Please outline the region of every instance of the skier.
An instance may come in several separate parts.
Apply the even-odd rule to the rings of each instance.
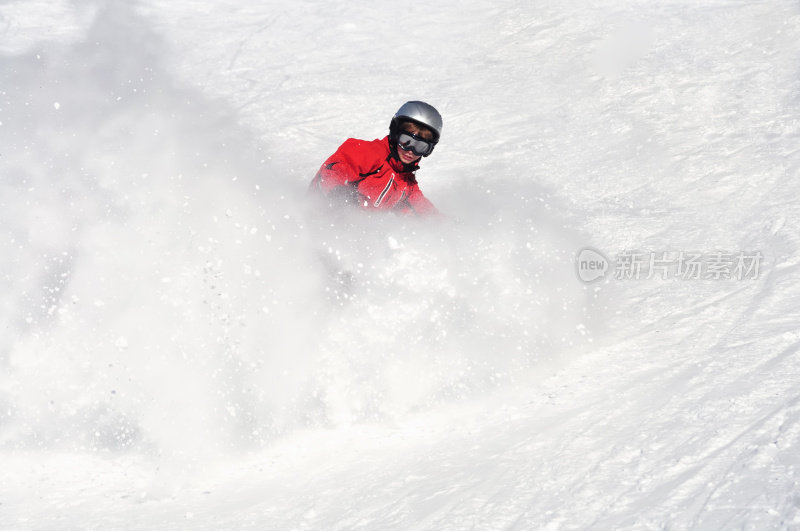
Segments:
[[[419,101],[409,101],[401,106],[392,119],[387,137],[370,141],[349,138],[323,164],[311,182],[310,190],[320,193],[328,199],[353,204],[368,210],[390,210],[406,214],[429,215],[438,214],[437,208],[421,193],[415,175],[421,158],[430,155],[440,138],[442,127],[442,117],[432,105]]]

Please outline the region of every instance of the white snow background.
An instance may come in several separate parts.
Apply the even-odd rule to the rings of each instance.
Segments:
[[[393,3],[367,2],[5,0],[0,12],[0,529],[800,529],[800,258],[798,254],[800,146],[800,6],[796,1],[666,0]],[[396,107],[412,98],[432,102],[444,115],[443,139],[418,173],[422,189],[448,217],[441,222],[310,210],[305,188],[321,163],[346,137],[381,138]],[[587,285],[578,278],[575,256],[589,246],[612,258],[624,252],[762,253],[758,276],[718,280],[642,274],[639,279],[606,278]]]

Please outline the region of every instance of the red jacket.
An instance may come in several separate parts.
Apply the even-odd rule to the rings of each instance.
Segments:
[[[348,202],[356,203],[364,209],[394,210],[404,213],[414,213],[422,215],[438,213],[437,209],[422,193],[417,183],[414,172],[418,166],[409,170],[404,168],[402,162],[392,155],[388,137],[371,141],[352,139],[346,140],[333,155],[326,160],[311,182],[310,190],[316,190],[328,197],[339,197]]]

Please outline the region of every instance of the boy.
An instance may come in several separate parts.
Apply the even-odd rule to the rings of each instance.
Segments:
[[[311,182],[310,189],[318,191],[326,197],[357,205],[368,210],[390,210],[407,214],[427,215],[438,214],[437,208],[421,193],[414,172],[418,169],[420,159],[431,154],[441,135],[442,119],[437,110],[429,104],[419,101],[410,101],[401,106],[391,121],[389,136],[371,141],[348,139],[327,159]]]

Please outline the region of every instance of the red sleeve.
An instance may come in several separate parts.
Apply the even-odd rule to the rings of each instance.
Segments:
[[[360,175],[370,171],[374,168],[366,167],[375,163],[375,157],[363,156],[371,151],[369,142],[352,138],[345,141],[322,165],[312,181],[310,188],[318,190],[327,195],[341,187],[351,186],[361,180]]]
[[[409,196],[406,200],[412,212],[423,216],[434,215],[438,215],[440,214],[437,208],[423,194],[418,185],[413,184]]]

